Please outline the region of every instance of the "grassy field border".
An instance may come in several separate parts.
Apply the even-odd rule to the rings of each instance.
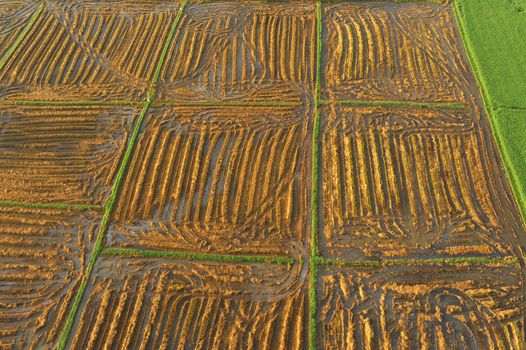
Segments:
[[[198,101],[194,102],[180,101],[174,101],[171,100],[167,101],[158,101],[154,102],[153,107],[168,107],[172,106],[185,107],[201,106],[220,107],[284,107],[292,107],[301,106],[301,103],[293,102],[284,102],[262,101]]]
[[[319,147],[320,121],[321,117],[320,113],[321,97],[321,69],[323,46],[323,39],[322,35],[323,29],[323,5],[322,0],[317,0],[316,13],[316,66],[314,106],[314,115],[312,141],[312,159],[311,214],[310,261],[309,278],[309,316],[308,327],[309,349],[313,350],[318,347],[317,326],[316,316],[317,312],[318,257],[319,253],[318,243],[319,223],[319,173],[319,166],[320,156]]]
[[[213,262],[240,263],[265,263],[287,265],[291,265],[297,262],[295,258],[284,256],[268,256],[246,255],[224,254],[200,253],[169,251],[148,250],[125,248],[104,248],[101,254],[106,255],[145,258],[163,258],[192,261]]]
[[[509,266],[517,265],[519,261],[517,257],[513,256],[500,257],[490,256],[477,256],[473,257],[455,257],[433,258],[429,258],[397,259],[367,260],[362,259],[354,260],[350,260],[335,258],[318,258],[318,264],[325,266],[361,267],[384,267],[407,266],[429,266],[452,265],[478,265],[496,265],[494,264]]]
[[[327,100],[323,100],[319,102],[324,105],[328,105],[333,104],[337,105],[360,106],[383,107],[406,108],[436,109],[462,110],[466,110],[471,108],[468,104],[444,102],[420,102],[397,100],[333,100],[335,101]]]
[[[482,100],[489,120],[494,138],[498,146],[498,151],[503,161],[504,166],[506,170],[506,176],[511,185],[515,202],[519,210],[523,223],[526,223],[526,193],[520,179],[512,165],[512,160],[503,143],[504,136],[497,122],[499,118],[499,107],[495,104],[489,91],[487,83],[482,72],[483,71],[476,57],[475,51],[469,35],[467,31],[467,26],[463,18],[461,7],[461,1],[455,0],[452,6],[455,14],[456,20],[467,54],[469,62],[481,91]]]
[[[67,209],[78,210],[101,210],[105,207],[100,205],[78,204],[58,203],[30,203],[26,202],[6,201],[0,201],[0,207],[17,207],[37,209],[64,209],[69,210]]]
[[[2,105],[29,106],[51,106],[49,107],[58,106],[56,107],[65,106],[141,106],[145,101],[120,100],[100,101],[93,101],[67,100],[63,101],[51,100],[25,100],[23,101],[2,101]]]
[[[169,35],[165,41],[161,55],[158,61],[157,66],[151,86],[148,92],[146,101],[144,101],[142,110],[136,123],[131,137],[128,143],[125,154],[121,162],[112,190],[111,194],[105,206],[105,211],[88,264],[83,276],[72,306],[67,317],[65,326],[61,334],[57,349],[60,350],[64,349],[68,341],[71,330],[82,299],[86,291],[87,285],[92,273],[95,262],[101,253],[104,247],[105,236],[113,210],[128,164],[130,158],[135,148],[140,131],[145,117],[153,101],[158,77],[166,56],[169,46],[171,43],[185,7],[188,0],[183,0],[180,6]]]

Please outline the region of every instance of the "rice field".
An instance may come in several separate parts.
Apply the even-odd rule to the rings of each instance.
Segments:
[[[524,264],[525,230],[464,44],[451,1],[435,2],[362,1],[312,2],[119,0],[29,1],[9,0],[0,5],[0,293],[0,349],[523,349],[526,345],[524,303]]]

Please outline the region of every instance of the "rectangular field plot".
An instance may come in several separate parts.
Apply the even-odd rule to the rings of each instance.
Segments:
[[[306,293],[302,285],[303,277],[298,266],[237,263],[233,264],[197,263],[159,259],[106,257],[102,255],[96,267],[79,315],[75,321],[70,344],[71,348],[86,349],[116,348],[153,349],[232,349],[237,348],[260,349],[305,349],[306,339]]]
[[[521,349],[524,342],[523,330],[524,321],[522,273],[516,266],[431,266],[419,267],[359,268],[355,269],[331,267],[323,268],[319,279],[319,294],[321,301],[318,306],[319,335],[322,349],[426,349],[431,348],[454,349]]]
[[[312,93],[314,84],[316,9],[315,4],[268,4],[253,2],[242,3],[238,2],[223,3],[215,2],[204,4],[190,4],[186,7],[174,39],[167,55],[167,60],[161,73],[158,98],[162,99],[222,101],[236,99],[245,99],[271,101],[283,98],[282,91],[294,92],[293,95]]]
[[[461,39],[457,32],[453,13],[448,6],[432,4],[395,4],[383,2],[373,3],[344,3],[324,5],[324,27],[323,80],[322,85],[328,98],[334,99],[369,100],[412,100],[442,102],[455,102],[468,100],[472,94],[477,92],[476,84],[469,70],[468,62],[461,47]]]
[[[307,133],[308,110],[304,107],[283,107],[279,108],[255,107],[187,107],[153,108],[147,117],[124,183],[122,193],[114,213],[114,223],[108,231],[108,243],[112,246],[167,250],[185,250],[201,252],[241,252],[245,254],[266,253],[284,254],[305,244],[307,233],[306,214],[308,177],[306,160],[311,138]]]
[[[156,63],[160,56],[162,48],[159,44],[165,41],[179,7],[177,2],[173,2],[161,10],[145,3],[124,7],[115,3],[74,1],[61,3],[47,2],[44,10],[32,27],[28,34],[0,72],[0,97],[16,99],[20,98],[46,100],[63,100],[137,99],[144,99],[154,73]]]
[[[2,172],[0,179],[0,200],[37,203],[103,204],[110,192],[120,159],[126,146],[137,113],[132,107],[90,107],[86,106],[68,107],[3,107],[0,113],[0,168]]]
[[[0,314],[0,348],[48,349],[54,348],[63,329],[68,312],[79,286],[81,274],[87,263],[100,217],[92,212],[78,211],[31,209],[10,207],[0,209],[0,269],[1,273]]]
[[[323,111],[322,142],[322,172],[324,227],[320,248],[324,255],[354,259],[371,258],[471,255],[485,255],[506,256],[514,250],[516,230],[510,223],[516,222],[515,214],[504,208],[507,198],[505,191],[496,189],[503,187],[496,172],[502,171],[495,164],[493,143],[484,142],[485,134],[481,132],[468,112],[452,110],[333,106]]]

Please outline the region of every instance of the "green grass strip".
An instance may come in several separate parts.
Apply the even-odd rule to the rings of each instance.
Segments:
[[[67,344],[73,323],[78,311],[82,299],[86,291],[87,285],[92,273],[95,262],[103,250],[105,235],[108,228],[113,209],[130,159],[135,148],[142,125],[146,115],[153,101],[153,98],[159,73],[164,62],[168,48],[173,38],[177,26],[181,18],[183,9],[186,5],[187,1],[185,0],[181,5],[169,35],[164,45],[163,52],[158,62],[156,72],[147,96],[147,100],[143,103],[143,107],[140,114],[120,165],[112,190],[110,197],[105,206],[105,210],[90,259],[78,290],[73,304],[67,317],[66,323],[57,346],[57,350],[63,350]]]
[[[296,261],[294,258],[281,256],[262,256],[242,255],[220,254],[196,253],[159,251],[122,248],[105,248],[101,253],[105,255],[112,255],[145,258],[163,258],[185,260],[195,261],[214,262],[243,263],[264,263],[290,265],[294,264]]]
[[[322,36],[323,30],[323,17],[322,0],[317,0],[317,19],[316,42],[316,67],[315,96],[316,104],[319,104],[321,100],[320,98],[321,90],[321,68],[322,64],[323,42]]]
[[[308,331],[309,341],[309,350],[315,350],[318,346],[316,318],[317,308],[317,295],[316,291],[317,287],[318,271],[318,233],[319,225],[318,221],[319,211],[319,196],[318,192],[319,184],[319,145],[320,113],[319,109],[321,89],[321,69],[323,45],[322,35],[323,27],[323,15],[322,0],[317,0],[317,7],[316,48],[316,69],[314,117],[312,143],[312,182],[311,205],[311,241],[310,262],[309,285],[309,327]]]
[[[120,100],[110,101],[58,101],[56,100],[52,101],[48,101],[43,100],[39,101],[14,101],[11,103],[8,101],[1,104],[12,104],[18,106],[136,106],[141,105],[145,102],[141,101],[132,101],[126,100],[118,101]]]
[[[160,64],[158,64],[154,73],[152,80],[152,85],[148,96],[150,101],[153,101],[153,94],[157,87],[157,85],[162,68],[163,64],[165,60],[170,46],[172,42],[175,35],[176,30],[179,23],[183,14],[183,11],[187,4],[188,0],[183,0],[180,6],[172,27],[163,47],[159,61]]]
[[[30,30],[43,10],[44,8],[44,3],[43,1],[35,12],[34,12],[29,21],[22,31],[18,36],[14,42],[9,48],[4,55],[0,60],[0,69],[1,71],[9,59],[27,35]]]
[[[0,207],[18,207],[40,209],[62,209],[85,210],[102,210],[104,207],[100,205],[76,204],[58,203],[29,203],[25,202],[5,201],[0,201]]]
[[[317,238],[318,234],[318,228],[319,196],[318,192],[319,184],[319,139],[320,117],[320,111],[316,108],[313,128],[312,153],[312,184],[311,207],[311,256],[314,257],[318,256],[318,242]]]
[[[406,107],[419,108],[441,109],[460,110],[465,110],[471,107],[468,104],[440,102],[425,102],[403,101],[393,101],[377,100],[379,101],[371,100],[338,100],[332,101],[328,100],[324,100],[319,102],[324,105],[329,105],[333,103],[338,105],[361,106],[384,107],[398,107],[402,108]]]
[[[350,260],[329,258],[317,257],[318,264],[328,266],[361,267],[382,267],[405,266],[447,265],[472,264],[493,264],[516,265],[518,262],[518,258],[510,256],[506,257],[494,257],[480,256],[478,257],[460,257],[438,258],[406,259],[367,260]]]
[[[309,349],[313,350],[317,349],[318,340],[317,337],[317,325],[316,321],[317,307],[317,292],[316,294],[318,275],[318,268],[317,259],[311,259],[311,264],[309,280],[309,327],[308,331],[309,339]]]
[[[284,102],[262,101],[203,101],[189,102],[167,101],[161,101],[157,102],[154,102],[153,107],[175,106],[179,106],[183,107],[188,106],[209,106],[218,107],[225,106],[258,107],[289,107],[300,106],[302,103],[292,102]]]

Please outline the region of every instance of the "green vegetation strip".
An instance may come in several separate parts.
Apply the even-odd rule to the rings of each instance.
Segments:
[[[167,101],[157,101],[159,102],[154,102],[153,106],[155,107],[176,106],[180,107],[191,106],[209,106],[216,107],[226,106],[257,107],[290,107],[299,106],[302,104],[298,102],[284,102],[262,101],[205,101],[189,102]]]
[[[506,257],[493,257],[481,256],[479,257],[457,257],[443,258],[399,259],[373,260],[351,260],[317,257],[318,264],[327,266],[361,267],[382,267],[405,266],[416,266],[439,265],[452,265],[475,264],[492,264],[515,265],[518,263],[518,258],[510,256]]]
[[[388,107],[394,107],[405,108],[409,107],[414,108],[445,109],[458,110],[464,110],[470,108],[468,104],[452,103],[428,102],[398,101],[372,100],[336,100],[332,101],[328,100],[323,100],[319,102],[324,105],[336,104],[354,106]]]
[[[296,261],[294,258],[281,256],[258,256],[246,255],[216,254],[200,253],[178,252],[157,251],[121,248],[105,248],[101,253],[105,255],[112,255],[145,258],[163,258],[183,260],[198,261],[238,263],[263,263],[293,265]]]
[[[5,201],[0,201],[0,207],[18,207],[40,209],[62,209],[85,210],[100,210],[104,208],[103,206],[97,205],[74,204],[58,203],[29,203],[25,202]]]
[[[165,61],[167,53],[175,35],[176,30],[179,23],[183,14],[183,11],[187,4],[188,0],[183,0],[180,6],[172,27],[163,47],[159,61],[159,63],[156,68],[154,75],[152,79],[152,85],[150,91],[152,94],[149,94],[149,100],[153,101],[153,94],[156,89],[164,61]]]
[[[467,51],[470,62],[482,91],[483,101],[490,120],[493,131],[524,221],[526,221],[526,138],[524,134],[526,125],[526,2],[519,0],[495,0],[491,1],[471,0],[455,0],[454,7],[457,20]]]
[[[113,209],[130,159],[136,145],[139,133],[148,110],[153,102],[154,91],[156,87],[160,71],[165,59],[168,48],[172,40],[187,1],[183,1],[180,7],[171,29],[170,34],[165,42],[161,56],[158,62],[156,71],[149,90],[147,99],[144,103],[139,117],[137,121],[132,135],[128,143],[125,154],[121,162],[112,190],[110,197],[105,206],[105,211],[97,237],[85,272],[73,303],[67,318],[65,326],[61,335],[57,349],[61,350],[65,348],[77,313],[82,299],[86,291],[87,285],[92,273],[95,262],[103,250],[105,235],[108,228]]]
[[[323,15],[322,0],[317,0],[317,18],[316,41],[316,72],[314,117],[312,143],[312,182],[311,205],[311,243],[310,262],[309,285],[309,349],[313,350],[318,347],[316,319],[317,307],[317,292],[316,294],[318,275],[318,227],[319,205],[319,196],[318,192],[319,184],[319,143],[320,113],[319,108],[320,104],[321,76],[321,65],[323,45],[322,35],[323,27]]]
[[[30,30],[45,7],[43,1],[38,8],[33,14],[30,19],[28,23],[9,48],[4,55],[0,60],[0,69],[1,71],[9,59],[27,35]]]
[[[11,101],[2,102],[2,104],[12,104],[18,106],[138,106],[143,104],[143,101],[132,101],[126,100],[118,101],[120,100],[110,101],[56,101],[58,100],[50,101],[42,100],[40,101],[17,101],[9,102]]]

